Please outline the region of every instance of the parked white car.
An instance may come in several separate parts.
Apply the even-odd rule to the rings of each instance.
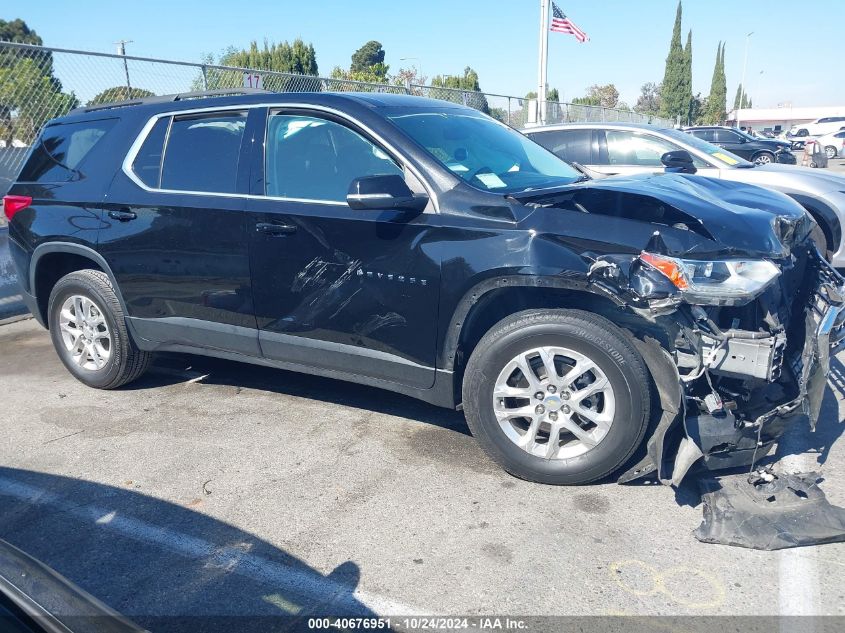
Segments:
[[[679,130],[627,123],[573,123],[530,128],[522,132],[568,162],[583,166],[588,174],[600,176],[627,175],[664,172],[662,157],[667,152],[684,150],[691,156],[698,175],[756,185],[781,191],[799,202],[817,221],[824,235],[828,253],[836,268],[845,268],[845,241],[842,236],[845,223],[845,176],[796,166],[779,164],[755,165],[722,148]]]
[[[836,132],[822,136],[817,139],[829,159],[841,158],[845,157],[845,130],[841,130]]]
[[[833,116],[831,117],[823,117],[808,123],[802,124],[798,124],[792,127],[789,132],[789,137],[817,136],[821,136],[835,132],[845,128],[845,116]],[[801,130],[807,130],[803,134]]]

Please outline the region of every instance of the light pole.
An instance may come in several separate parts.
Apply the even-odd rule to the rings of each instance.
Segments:
[[[117,53],[123,57],[123,62],[124,66],[127,90],[127,99],[129,99],[131,94],[131,87],[128,68],[128,64],[126,59],[125,44],[134,42],[130,40],[121,40],[116,42],[117,48]]]
[[[739,112],[742,108],[743,95],[745,94],[745,84],[750,38],[755,32],[749,32],[746,36],[746,42],[742,77],[740,85],[740,98],[736,114],[736,127],[740,128],[740,117]]]

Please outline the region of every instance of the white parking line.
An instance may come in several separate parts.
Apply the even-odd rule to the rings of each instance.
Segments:
[[[778,555],[778,571],[779,615],[784,616],[808,616],[817,615],[816,607],[819,596],[819,573],[816,547],[782,549]],[[818,468],[812,455],[803,453],[795,453],[799,448],[795,431],[781,438],[782,450],[792,453],[783,457],[778,463],[784,473],[808,472]],[[805,618],[798,623],[793,618],[781,621],[781,632],[786,633],[811,633],[815,630],[814,618]]]
[[[304,596],[313,604],[345,607],[351,611],[361,611],[355,604],[355,600],[379,616],[398,615],[423,615],[416,609],[382,596],[359,590],[350,593],[348,587],[315,571],[290,567],[250,553],[248,549],[230,545],[218,545],[200,538],[162,527],[96,505],[84,505],[46,490],[0,476],[0,494],[39,506],[46,506],[71,515],[80,520],[140,542],[153,545],[189,559],[202,561],[205,566],[221,569],[267,585],[274,594],[289,592],[294,596]],[[299,605],[292,603],[291,611],[297,614]]]

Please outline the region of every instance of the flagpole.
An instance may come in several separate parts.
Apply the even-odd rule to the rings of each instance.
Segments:
[[[548,39],[549,9],[550,0],[540,0],[540,23],[539,48],[538,97],[538,115],[539,123],[544,124],[546,120],[547,100],[546,102],[547,88],[547,73]]]

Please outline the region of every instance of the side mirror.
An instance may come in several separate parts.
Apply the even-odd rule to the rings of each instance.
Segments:
[[[358,210],[402,210],[422,212],[428,204],[429,198],[426,194],[414,194],[400,175],[377,175],[357,178],[352,181],[347,196],[347,202],[350,208]]]
[[[666,172],[673,173],[683,173],[694,174],[698,171],[694,165],[692,156],[686,150],[675,150],[662,154],[661,161],[666,168]]]

